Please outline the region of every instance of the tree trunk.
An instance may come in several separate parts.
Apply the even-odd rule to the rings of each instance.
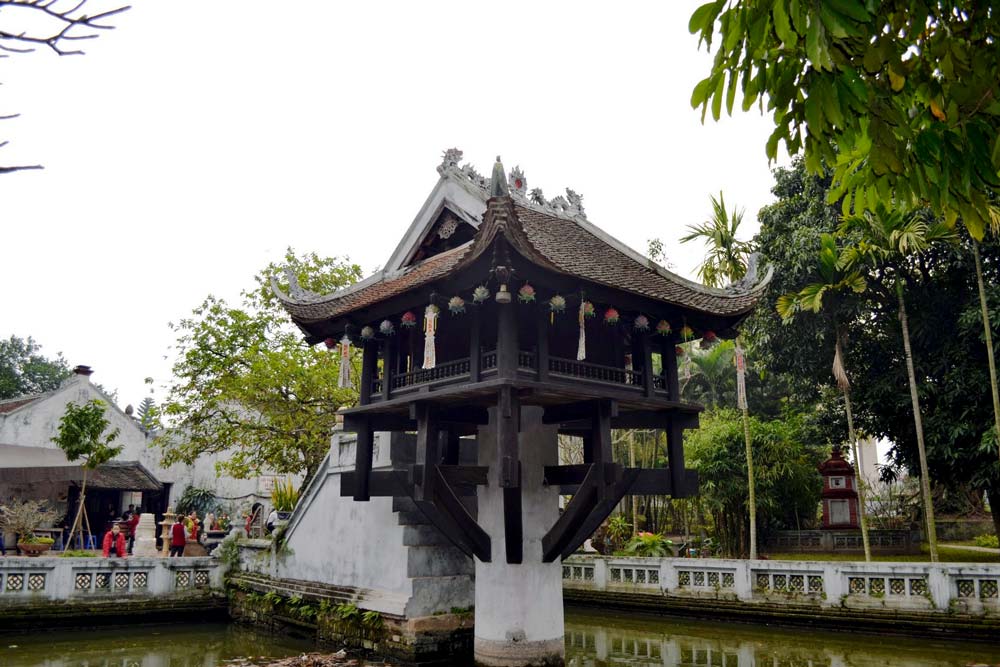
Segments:
[[[989,501],[994,528],[996,536],[1000,536],[1000,485],[992,485],[986,489],[986,494]]]
[[[851,406],[849,389],[843,388],[850,441],[852,446],[857,483],[857,490],[859,498],[859,516],[866,562],[871,562],[871,553],[868,530],[866,500],[866,481],[863,477],[856,434],[853,423],[853,415]],[[840,338],[838,337],[836,345],[840,347]]]
[[[753,460],[749,420],[748,410],[744,402],[742,410],[745,444],[745,451],[747,464],[748,488],[749,533],[749,558],[754,560],[758,558],[757,541],[756,508],[754,474]],[[737,355],[742,356],[742,349],[737,339]]]
[[[909,336],[908,321],[905,304],[902,282],[897,281],[896,286],[899,308],[899,317],[902,329],[904,349],[917,441],[921,478],[921,486],[931,562],[938,562],[937,541],[933,505],[930,488],[930,483],[918,393]]]
[[[638,497],[635,495],[631,495],[631,506],[633,530],[633,536],[639,532],[638,519]],[[630,467],[635,468],[635,430],[629,430],[629,463]]]
[[[69,549],[72,542],[73,535],[76,533],[80,526],[86,495],[87,473],[87,468],[83,467],[83,473],[81,489],[79,496],[77,512],[75,517],[65,544],[64,549]]]
[[[985,344],[987,349],[988,363],[990,374],[995,426],[994,436],[997,440],[998,448],[998,455],[1000,455],[1000,390],[998,390],[997,376],[992,339],[991,325],[987,303],[978,242],[972,238],[973,252],[974,256],[977,280],[984,330]]]

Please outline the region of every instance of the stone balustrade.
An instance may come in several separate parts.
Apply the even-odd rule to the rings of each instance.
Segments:
[[[180,558],[134,557],[122,559],[90,558],[41,557],[37,558],[0,558],[0,609],[47,602],[80,602],[110,598],[115,600],[140,599],[144,597],[158,598],[210,594],[223,588],[223,570],[218,560],[211,558]]]
[[[562,563],[564,590],[614,593],[616,600],[626,599],[629,595],[728,601],[763,606],[778,604],[788,607],[841,608],[976,615],[1000,615],[1000,564],[939,564],[900,562],[841,562],[655,558],[625,558],[590,556],[573,556]]]

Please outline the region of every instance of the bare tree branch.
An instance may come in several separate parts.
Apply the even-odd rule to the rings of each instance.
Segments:
[[[106,19],[129,10],[131,6],[124,6],[90,15],[82,11],[90,0],[76,0],[70,3],[59,0],[0,0],[0,58],[7,58],[11,54],[23,54],[35,51],[37,46],[45,46],[58,55],[82,55],[84,51],[78,48],[67,46],[71,43],[98,38],[100,31],[115,29]],[[0,166],[0,174],[26,170],[42,169],[41,165]],[[18,114],[0,115],[0,120],[16,118]],[[2,141],[0,147],[5,146],[8,142]]]

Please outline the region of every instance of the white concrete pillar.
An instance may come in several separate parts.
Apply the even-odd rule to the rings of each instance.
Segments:
[[[156,530],[155,515],[151,513],[143,513],[137,526],[133,551],[133,556],[147,556],[154,557],[159,555],[156,549]]]
[[[523,563],[511,564],[506,563],[502,490],[499,486],[499,472],[495,426],[495,408],[490,409],[491,425],[480,428],[478,440],[479,464],[489,466],[489,485],[478,489],[478,522],[492,538],[492,563],[476,561],[474,654],[476,664],[486,667],[560,666],[564,664],[564,620],[562,594],[561,562],[543,563],[541,539],[558,518],[558,488],[542,486],[543,465],[556,465],[558,460],[557,427],[541,424],[542,409],[534,407],[522,407],[519,440],[522,481]]]

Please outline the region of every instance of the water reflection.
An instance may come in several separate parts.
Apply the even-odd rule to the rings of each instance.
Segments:
[[[262,656],[274,658],[285,657],[314,649],[313,642],[253,632],[237,626],[212,623],[199,625],[131,626],[68,631],[34,632],[28,636],[0,634],[0,667],[215,667],[243,658],[251,657],[256,660]]]
[[[684,621],[660,618],[624,618],[589,612],[567,612],[566,635],[566,658],[569,667],[872,667],[879,665],[898,667],[959,667],[1000,664],[1000,644],[990,644],[879,636],[811,630],[780,630],[758,626]]]

